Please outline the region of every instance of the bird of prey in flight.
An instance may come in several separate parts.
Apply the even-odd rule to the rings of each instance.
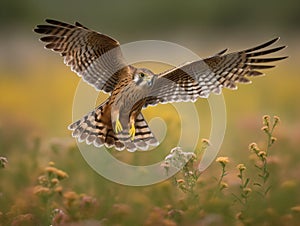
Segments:
[[[249,77],[262,75],[261,70],[275,67],[269,63],[281,60],[287,57],[268,57],[286,46],[271,47],[279,38],[274,39],[255,47],[227,54],[224,50],[210,57],[185,64],[164,72],[157,74],[146,68],[138,68],[127,64],[122,54],[119,42],[108,36],[90,29],[77,22],[73,25],[50,19],[46,19],[47,24],[37,26],[33,31],[44,35],[40,40],[46,43],[45,47],[59,53],[64,59],[64,63],[68,66],[86,82],[98,90],[110,94],[107,100],[99,106],[69,126],[73,136],[80,141],[100,147],[104,145],[109,148],[113,147],[117,150],[127,150],[132,152],[138,150],[146,150],[151,146],[157,146],[158,142],[140,111],[150,105],[156,105],[160,103],[165,103],[187,101],[195,101],[199,98],[207,98],[210,93],[220,94],[222,88],[237,89],[237,83],[250,83]]]

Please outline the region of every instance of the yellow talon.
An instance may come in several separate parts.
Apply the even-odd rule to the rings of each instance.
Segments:
[[[131,138],[131,140],[134,140],[135,136],[136,128],[135,130],[134,122],[133,124],[132,122],[131,127],[129,131],[129,134]]]
[[[118,133],[122,131],[123,129],[121,124],[119,120],[120,119],[117,119],[115,125],[115,132]]]

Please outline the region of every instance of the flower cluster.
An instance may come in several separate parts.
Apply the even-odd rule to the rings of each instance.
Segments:
[[[266,133],[269,139],[268,146],[270,147],[277,139],[274,137],[272,135],[275,128],[280,122],[280,118],[278,116],[274,116],[273,118],[273,122],[272,124],[271,119],[269,115],[265,115],[264,117],[263,115],[263,127],[260,129]]]
[[[168,156],[167,155],[163,164],[162,164],[167,172],[168,174],[168,170],[172,167],[180,170],[179,176],[180,178],[179,179],[175,177],[174,176],[174,181],[176,185],[179,189],[185,193],[187,193],[195,196],[194,192],[194,188],[198,179],[200,175],[200,173],[198,169],[194,165],[194,164],[197,160],[197,158],[200,153],[200,151],[197,151],[196,154],[192,152],[183,152],[181,148],[179,147],[175,147],[177,148],[173,148]],[[203,145],[201,150],[202,151],[207,148],[209,144],[208,140],[203,140]]]
[[[272,121],[270,115],[266,115],[262,117],[263,126],[261,129],[267,136],[267,144],[265,149],[260,149],[256,143],[251,143],[249,146],[249,150],[254,153],[256,157],[256,161],[255,165],[259,172],[258,175],[260,179],[261,177],[261,181],[257,181],[253,184],[256,185],[260,188],[261,191],[259,192],[263,197],[267,194],[270,189],[270,187],[267,183],[270,173],[268,169],[268,162],[269,150],[274,143],[277,139],[273,136],[274,130],[279,123],[280,122],[280,118],[278,116],[274,116]]]
[[[227,175],[226,166],[229,162],[230,162],[228,157],[218,157],[216,160],[216,162],[220,163],[221,167],[222,167],[222,171],[218,182],[218,187],[219,191],[223,191],[221,190],[228,188],[228,184],[224,181],[223,180],[226,175]]]
[[[63,194],[63,204],[65,210],[66,208],[68,215],[68,217],[74,220],[77,220],[92,217],[90,216],[94,215],[98,207],[98,203],[96,199],[96,198],[93,197],[85,194],[79,194],[73,191],[68,191]]]
[[[176,147],[174,148],[173,148],[168,156],[166,156],[164,161],[163,166],[166,170],[167,172],[170,167],[172,167],[178,169],[182,169],[189,161],[192,162],[196,160],[196,155],[192,152],[184,152],[180,147]]]
[[[56,193],[61,193],[63,188],[59,185],[62,180],[68,177],[67,173],[59,169],[54,166],[54,162],[49,162],[48,166],[44,168],[44,174],[38,177],[38,184],[34,189],[34,193],[38,195],[46,198],[51,196]]]
[[[244,208],[241,212],[242,214],[245,211],[249,196],[252,191],[252,190],[249,186],[250,179],[249,177],[245,178],[245,172],[247,168],[246,167],[244,164],[238,164],[236,167],[239,171],[238,175],[237,175],[240,180],[240,187],[239,185],[240,191],[240,195],[234,195],[237,200],[241,203]]]
[[[216,162],[218,162],[223,166],[225,166],[228,162],[229,164],[229,158],[227,157],[218,157],[216,160]]]

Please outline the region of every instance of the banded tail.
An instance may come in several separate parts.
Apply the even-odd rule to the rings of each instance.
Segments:
[[[93,111],[84,116],[83,118],[71,124],[68,128],[72,131],[72,136],[76,138],[80,143],[85,141],[88,145],[92,144],[97,147],[102,147],[103,145],[109,148],[113,147],[120,152],[126,148],[128,151],[133,152],[137,150],[147,150],[151,146],[157,146],[158,142],[151,131],[141,112],[137,117],[135,121],[135,125],[136,131],[134,140],[131,140],[127,129],[118,134],[115,133],[112,127],[111,120],[105,120],[104,114],[103,110],[106,104],[105,102]]]

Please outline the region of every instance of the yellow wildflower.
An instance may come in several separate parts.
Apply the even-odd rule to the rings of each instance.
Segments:
[[[65,172],[61,170],[57,170],[56,173],[57,176],[59,180],[61,180],[68,177],[68,174]]]
[[[259,153],[258,151],[258,157],[259,155],[262,159],[266,159],[266,157],[267,155],[265,151],[260,151]]]
[[[79,195],[75,192],[73,191],[69,191],[64,194],[64,198],[68,200],[74,200],[78,199]]]
[[[269,127],[270,121],[270,116],[268,115],[264,115],[263,118],[263,124],[267,127]]]
[[[266,133],[270,132],[269,131],[269,127],[268,126],[264,126],[260,129]]]
[[[257,144],[253,142],[253,144],[252,142],[249,146],[249,150],[256,152],[260,151],[259,150],[259,148]]]
[[[35,186],[33,192],[35,193],[33,194],[42,195],[50,195],[51,193],[50,189],[49,188],[38,185],[39,186]]]
[[[218,157],[216,160],[216,162],[218,162],[225,165],[228,163],[229,163],[229,158],[227,157]]]
[[[56,174],[56,173],[58,169],[52,166],[47,166],[49,167],[45,167],[45,170],[46,172]]]
[[[242,171],[246,170],[246,168],[244,164],[238,164],[237,167],[238,170]]]
[[[271,137],[271,142],[272,144],[277,141],[277,138],[273,137]]]
[[[52,184],[55,185],[59,183],[59,180],[57,178],[53,178],[51,181]]]

